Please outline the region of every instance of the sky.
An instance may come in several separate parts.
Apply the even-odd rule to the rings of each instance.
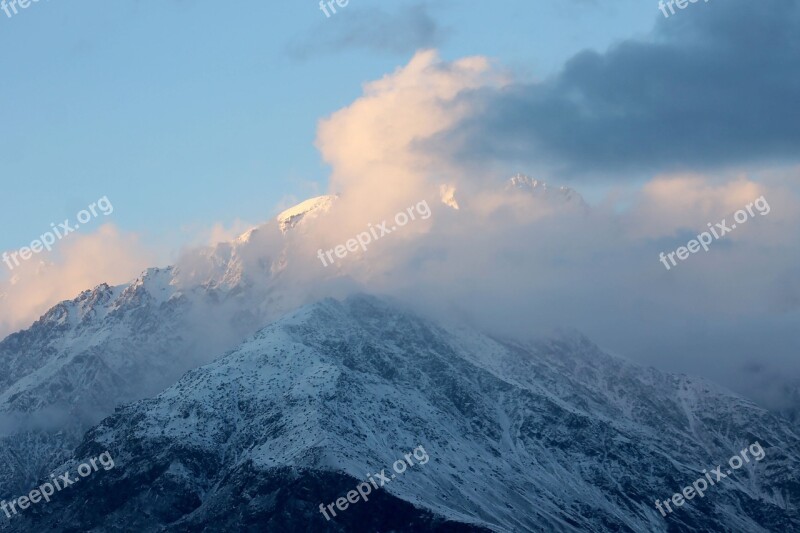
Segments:
[[[354,0],[329,19],[314,1],[270,2],[243,0],[230,8],[211,1],[80,1],[41,0],[9,19],[0,11],[0,77],[6,98],[0,109],[0,178],[7,203],[0,213],[0,250],[15,250],[31,242],[54,222],[71,216],[104,195],[114,204],[113,223],[122,230],[140,233],[151,242],[162,239],[166,251],[205,232],[212,221],[230,225],[238,219],[257,224],[299,200],[325,191],[328,171],[314,145],[317,121],[359,96],[363,82],[377,78],[408,61],[417,48],[434,46],[448,59],[478,54],[489,56],[532,80],[554,73],[570,55],[584,48],[602,49],[624,37],[648,31],[657,13],[654,6],[623,0],[609,6],[587,1],[517,0],[480,4],[473,1],[393,2]]]
[[[0,111],[0,175],[6,200],[0,216],[0,250],[13,251],[95,202],[100,213],[35,261],[0,275],[0,333],[25,327],[51,305],[101,282],[124,283],[148,266],[178,263],[203,273],[191,248],[229,239],[306,198],[329,193],[340,194],[328,217],[287,240],[291,279],[304,290],[334,273],[366,291],[397,295],[440,317],[459,316],[497,333],[520,336],[563,326],[577,328],[611,352],[666,370],[700,374],[779,408],[793,387],[800,398],[799,364],[800,274],[800,0],[697,2],[664,18],[656,2],[592,0],[392,2],[353,1],[328,18],[314,2],[274,3],[238,2],[234,8],[203,1],[72,3],[44,0],[9,18],[0,13],[0,69],[6,99]],[[325,271],[316,251],[331,249],[376,222],[425,200],[434,214]],[[561,204],[508,192],[504,181],[517,172],[575,189],[584,200]],[[757,208],[735,230],[669,268],[660,254],[674,252],[747,205]],[[277,254],[284,238],[274,235],[251,253]]]

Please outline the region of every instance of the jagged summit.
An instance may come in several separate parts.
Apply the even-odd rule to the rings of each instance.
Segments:
[[[543,190],[547,190],[547,185],[545,182],[541,182],[526,175],[518,173],[508,180],[508,184],[507,188],[515,187],[518,188],[529,188],[534,189],[541,186]]]
[[[328,211],[333,203],[337,199],[337,195],[325,195],[306,200],[280,213],[276,218],[279,224],[280,229],[284,234],[291,228],[295,227],[301,220],[315,217]]]
[[[524,174],[518,173],[507,181],[505,191],[515,191],[513,190],[528,192],[535,195],[566,202],[577,202],[585,205],[583,198],[579,193],[570,187],[562,186],[555,188],[549,186],[546,182],[534,179]]]

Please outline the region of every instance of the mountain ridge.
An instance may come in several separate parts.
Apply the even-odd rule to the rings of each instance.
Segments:
[[[780,420],[755,405],[700,380],[645,369],[604,353],[584,338],[556,338],[533,343],[500,343],[484,334],[435,325],[384,300],[363,295],[340,301],[327,299],[301,308],[264,328],[221,358],[190,372],[158,396],[126,406],[91,430],[76,451],[76,458],[101,448],[113,449],[119,466],[100,480],[91,501],[79,493],[25,518],[25,526],[50,527],[59,516],[75,517],[70,526],[112,528],[132,521],[143,531],[202,529],[210,523],[231,528],[236,521],[279,525],[287,531],[318,530],[343,531],[341,523],[324,521],[316,507],[340,497],[342,490],[422,444],[431,461],[381,490],[413,507],[409,519],[420,519],[415,512],[430,513],[460,527],[507,531],[715,531],[722,527],[767,531],[800,525],[797,508],[792,503],[800,491],[790,472],[798,471],[798,437]],[[695,479],[700,470],[723,461],[750,439],[763,443],[766,461],[749,466],[692,508],[685,508],[663,520],[651,502],[668,495]],[[287,494],[285,486],[304,487],[297,493]],[[252,500],[233,498],[232,494],[251,494]],[[375,509],[373,520],[390,520]],[[107,511],[100,515],[90,510],[96,506]]]

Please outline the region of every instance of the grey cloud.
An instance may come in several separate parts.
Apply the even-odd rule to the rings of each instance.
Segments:
[[[570,175],[594,170],[601,172],[699,170],[766,161],[785,162],[799,159],[800,149],[800,6],[797,0],[727,0],[723,2],[696,3],[666,19],[661,16],[650,39],[624,41],[603,54],[587,50],[574,56],[557,76],[538,84],[519,84],[499,90],[486,90],[466,95],[481,111],[441,139],[450,149],[475,160],[491,159],[542,163]]]
[[[365,49],[398,54],[413,53],[416,49],[435,47],[443,41],[444,31],[431,16],[426,5],[418,4],[403,7],[391,12],[378,8],[363,8],[350,4],[344,8],[338,8],[338,12],[329,19],[323,20],[315,30],[289,46],[288,51],[291,56],[297,59],[304,59],[313,54],[327,53],[350,48]]]

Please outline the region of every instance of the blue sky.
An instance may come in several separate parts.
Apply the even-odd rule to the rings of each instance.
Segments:
[[[326,190],[327,170],[313,144],[318,120],[355,100],[364,82],[382,77],[407,62],[418,46],[436,46],[446,60],[477,54],[489,56],[522,79],[539,80],[557,72],[565,60],[586,47],[601,50],[622,39],[647,34],[658,14],[654,2],[619,1],[612,7],[589,1],[546,0],[460,1],[387,3],[370,0],[354,0],[328,20],[314,1],[270,2],[247,0],[228,5],[209,1],[40,1],[9,19],[0,11],[0,65],[4,98],[0,111],[0,169],[5,207],[0,213],[0,250],[19,249],[48,229],[51,222],[64,220],[106,194],[115,206],[112,223],[173,247],[193,238],[192,233],[215,222],[262,221],[293,202]],[[377,10],[388,10],[383,22],[390,28],[408,12],[421,10],[436,26],[428,35],[416,35],[410,23],[397,22],[394,45],[370,41],[353,21],[374,18]]]

